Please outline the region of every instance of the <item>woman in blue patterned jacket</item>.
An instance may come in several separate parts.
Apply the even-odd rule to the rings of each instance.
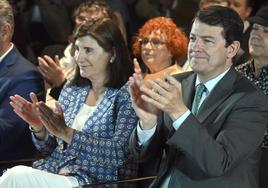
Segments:
[[[32,137],[36,147],[42,153],[47,156],[43,159],[33,163],[33,167],[17,166],[6,171],[0,179],[0,187],[28,187],[69,187],[73,187],[86,184],[109,181],[136,176],[136,166],[129,154],[128,145],[128,140],[131,133],[137,122],[137,117],[131,105],[131,101],[126,82],[132,73],[132,64],[123,38],[117,26],[111,20],[103,19],[84,23],[77,29],[75,41],[73,47],[73,54],[77,65],[77,71],[73,79],[66,84],[62,91],[59,99],[59,103],[56,103],[56,113],[50,109],[42,102],[38,102],[35,95],[31,92],[32,103],[29,102],[17,95],[11,97],[11,104],[17,114],[31,125]]]

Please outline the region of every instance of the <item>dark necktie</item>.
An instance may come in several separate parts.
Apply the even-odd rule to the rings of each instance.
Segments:
[[[204,84],[201,83],[197,85],[196,88],[194,99],[192,105],[192,110],[191,110],[194,115],[196,115],[198,111],[198,108],[200,104],[203,92],[207,91],[206,90],[206,88]]]

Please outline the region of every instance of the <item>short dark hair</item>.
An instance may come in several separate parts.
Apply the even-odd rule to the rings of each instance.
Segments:
[[[115,23],[110,19],[104,18],[100,18],[96,20],[90,20],[84,23],[76,29],[75,36],[74,34],[75,39],[85,36],[90,36],[94,38],[97,42],[106,52],[115,51],[115,60],[111,63],[108,64],[108,68],[107,83],[105,83],[105,87],[115,88],[119,88],[123,86],[127,81],[133,72],[133,68],[128,49],[125,43],[122,35],[119,29]],[[89,80],[81,77],[80,74],[79,68],[77,65],[76,72],[74,78],[70,84],[73,85],[79,86],[92,83]]]
[[[198,19],[199,21],[209,25],[216,26],[220,26],[224,29],[222,34],[224,38],[226,41],[226,46],[228,46],[234,42],[235,41],[239,41],[241,44],[243,34],[243,30],[244,26],[243,22],[237,12],[236,12],[230,8],[221,6],[210,6],[210,7],[203,9],[199,10],[196,15],[194,20]]]

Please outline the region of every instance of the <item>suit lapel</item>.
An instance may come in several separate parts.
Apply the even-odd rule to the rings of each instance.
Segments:
[[[212,112],[214,112],[216,108],[226,100],[233,92],[233,85],[237,77],[236,73],[233,67],[227,73],[219,82],[211,92],[209,96],[207,97],[200,107],[199,111],[198,112],[197,117],[201,124]]]
[[[7,66],[4,66],[0,68],[0,78],[6,76],[4,75],[8,74],[9,70]]]

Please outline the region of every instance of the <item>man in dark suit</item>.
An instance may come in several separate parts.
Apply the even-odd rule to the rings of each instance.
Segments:
[[[14,18],[11,6],[6,0],[1,0],[0,3],[0,160],[9,160],[21,158],[33,154],[34,150],[29,129],[27,124],[13,112],[12,108],[9,103],[10,101],[9,97],[13,95],[18,94],[29,99],[29,92],[41,93],[43,90],[43,80],[37,69],[23,57],[10,41],[12,37],[14,26]]]
[[[268,121],[268,101],[264,94],[258,90],[245,78],[236,72],[232,65],[232,60],[240,47],[243,29],[243,23],[238,14],[228,7],[212,6],[197,13],[191,30],[188,51],[188,59],[193,72],[184,73],[173,77],[166,75],[164,80],[158,79],[149,81],[152,89],[146,87],[138,70],[130,79],[130,88],[134,108],[140,119],[139,124],[133,133],[130,142],[130,148],[135,157],[141,162],[162,160],[157,177],[150,187],[203,188],[258,188],[258,166],[260,155],[260,145],[262,141],[264,131]]]

